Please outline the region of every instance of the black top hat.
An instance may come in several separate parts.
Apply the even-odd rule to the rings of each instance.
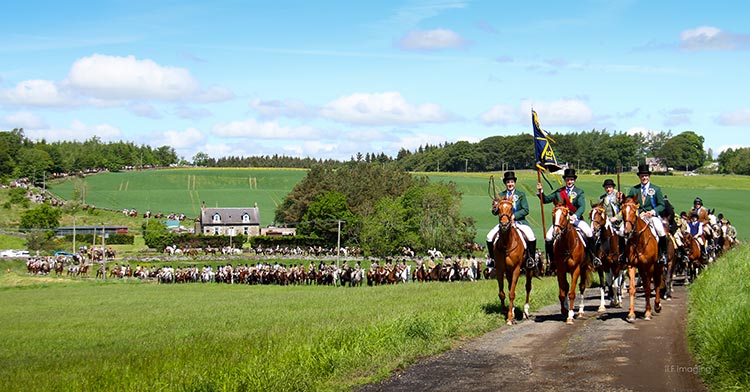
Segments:
[[[611,179],[607,179],[603,182],[602,187],[611,186],[615,187],[615,184],[613,180]]]
[[[504,173],[503,182],[504,183],[508,181],[509,180],[517,181],[517,179],[514,172],[513,171],[509,171]]]
[[[569,168],[568,168],[564,170],[563,178],[571,177],[575,179],[577,179],[577,176],[575,172],[575,169]]]
[[[651,173],[649,166],[650,165],[644,164],[642,164],[638,166],[638,170],[637,175],[639,175],[639,176],[644,174],[646,175],[650,175]]]

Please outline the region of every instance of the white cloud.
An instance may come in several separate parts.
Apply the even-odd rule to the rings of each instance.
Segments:
[[[690,116],[692,113],[692,109],[682,108],[677,108],[662,113],[665,118],[663,123],[665,127],[669,127],[686,124],[690,124]]]
[[[0,124],[10,129],[17,128],[23,128],[24,130],[35,129],[35,130],[48,128],[48,125],[44,119],[30,112],[21,111],[23,112],[11,113],[0,118]]]
[[[529,113],[530,119],[532,106],[538,115],[539,121],[543,128],[547,125],[566,126],[580,126],[590,124],[593,118],[593,113],[586,103],[580,100],[572,99],[564,99],[550,102],[530,101],[522,102],[522,112]]]
[[[255,99],[250,103],[250,107],[254,109],[261,117],[274,118],[279,117],[304,118],[316,116],[318,109],[307,106],[304,102],[296,100],[265,100]]]
[[[745,49],[750,48],[750,35],[742,34],[737,34],[723,31],[715,27],[709,26],[701,26],[694,29],[689,29],[680,33],[680,47],[686,50],[694,51],[703,50],[722,50]]]
[[[220,123],[213,126],[212,131],[213,134],[221,137],[233,137],[255,139],[317,139],[318,137],[314,132],[313,128],[305,126],[299,127],[282,127],[276,122],[259,122],[254,119],[250,119],[243,121],[236,121],[228,123]]]
[[[750,109],[740,109],[735,111],[721,114],[717,119],[717,123],[721,125],[732,126],[746,126],[750,125]]]
[[[497,104],[488,111],[480,115],[480,121],[486,125],[506,125],[520,122],[519,121],[519,109],[513,107],[509,105]]]
[[[195,100],[199,102],[220,102],[229,100],[235,97],[234,93],[230,90],[226,88],[218,86],[213,86],[204,90],[198,91],[195,95]]]
[[[198,119],[208,117],[212,115],[212,112],[207,109],[203,108],[194,108],[182,105],[175,108],[175,113],[178,117],[186,119]]]
[[[25,131],[26,136],[32,140],[39,140],[43,139],[49,142],[60,141],[85,141],[95,136],[99,137],[102,141],[114,141],[122,139],[123,134],[120,129],[108,124],[102,124],[88,125],[78,120],[74,120],[71,124],[69,128],[58,128],[42,129]]]
[[[205,140],[206,138],[204,134],[197,129],[192,127],[185,130],[186,131],[167,130],[158,134],[153,144],[157,146],[164,146],[164,145],[172,147],[176,149],[185,149],[193,146]]]
[[[466,41],[459,35],[453,31],[445,29],[433,29],[435,30],[417,31],[411,31],[401,38],[398,44],[402,49],[413,50],[436,50],[452,48],[459,48],[466,45]]]
[[[198,91],[198,83],[186,69],[159,65],[151,60],[139,60],[132,56],[123,57],[95,54],[78,60],[72,65],[67,77],[67,82],[73,87],[84,92],[93,97],[107,99],[146,99],[179,100],[192,95]]]
[[[49,81],[36,79],[34,80],[28,80],[18,83],[14,89],[10,89],[0,92],[0,99],[4,102],[15,105],[26,106],[51,107],[62,106],[69,106],[73,105],[75,100],[62,92],[60,87],[56,83]]]
[[[140,117],[144,117],[148,118],[157,119],[161,118],[162,116],[153,106],[144,102],[133,102],[128,106],[128,110],[132,113]]]
[[[321,111],[322,116],[329,119],[346,123],[366,125],[392,125],[447,122],[453,120],[455,116],[444,111],[439,105],[430,103],[419,105],[409,104],[398,92],[370,93],[357,93],[337,99],[324,105]]]

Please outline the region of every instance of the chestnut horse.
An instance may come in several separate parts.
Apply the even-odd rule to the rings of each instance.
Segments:
[[[642,281],[646,302],[644,320],[650,320],[652,315],[651,310],[651,282],[653,277],[655,290],[654,303],[654,309],[658,314],[661,310],[660,298],[661,282],[663,268],[658,263],[658,238],[651,230],[648,223],[640,217],[638,211],[639,205],[634,198],[626,198],[622,204],[621,211],[623,218],[623,231],[625,239],[625,255],[628,262],[628,269],[630,282],[629,287],[630,306],[627,321],[631,322],[635,321],[635,309],[636,281],[635,274],[637,269]]]
[[[506,324],[510,325],[515,323],[515,290],[520,275],[525,253],[524,241],[513,225],[513,201],[503,198],[498,200],[497,209],[498,207],[499,228],[494,245],[494,254],[496,273],[499,290],[498,295],[503,309],[505,305],[504,279],[508,281],[509,303]],[[525,271],[526,279],[526,301],[524,307],[523,316],[525,320],[529,315],[529,300],[532,287],[532,269],[526,267]]]
[[[601,259],[602,263],[601,267],[596,268],[599,278],[600,284],[600,305],[597,312],[603,312],[606,310],[605,305],[605,286],[609,291],[611,305],[615,307],[621,307],[622,297],[622,288],[624,281],[624,270],[619,263],[620,245],[619,237],[616,235],[614,227],[609,221],[602,203],[592,205],[590,215],[591,226],[594,236],[601,245],[597,256]]]
[[[553,238],[552,259],[555,264],[559,290],[559,298],[561,306],[561,315],[567,316],[566,323],[573,324],[576,293],[576,286],[580,277],[579,286],[581,297],[578,316],[582,317],[584,313],[583,295],[587,281],[588,265],[585,261],[586,253],[583,239],[569,218],[569,209],[562,203],[556,202],[555,207],[552,211],[553,227]],[[571,274],[571,282],[567,281],[567,274]],[[566,308],[566,298],[569,302]]]

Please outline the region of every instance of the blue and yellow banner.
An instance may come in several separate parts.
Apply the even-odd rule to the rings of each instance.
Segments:
[[[541,128],[539,124],[536,112],[532,109],[532,120],[534,132],[534,138],[536,158],[536,165],[539,170],[544,171],[555,172],[561,170],[561,167],[558,163],[550,143],[555,143],[548,133]]]

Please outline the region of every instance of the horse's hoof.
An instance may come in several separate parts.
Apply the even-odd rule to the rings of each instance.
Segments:
[[[649,321],[651,320],[651,316],[646,316],[645,315],[644,320]]]
[[[523,319],[529,319],[530,316],[529,313],[524,312],[523,315]]]
[[[571,325],[575,324],[574,323],[574,322],[573,318],[569,318],[566,320],[566,324]]]
[[[672,300],[671,296],[666,298],[667,301],[671,301]]]
[[[506,323],[506,325],[510,326],[513,325],[514,322],[512,320],[508,320]]]
[[[634,323],[636,320],[635,316],[633,315],[628,315],[627,319],[625,320],[630,323]]]
[[[606,307],[602,305],[597,309],[597,312],[602,313],[606,311]]]
[[[663,309],[662,308],[661,304],[657,304],[655,307],[655,312],[657,313],[661,313],[659,312]]]

